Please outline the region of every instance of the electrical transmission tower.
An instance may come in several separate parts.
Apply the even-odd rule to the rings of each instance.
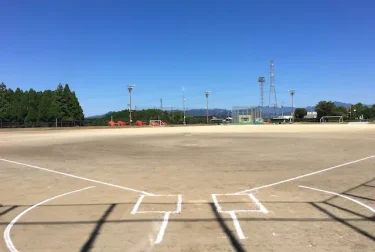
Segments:
[[[259,103],[260,109],[260,118],[263,118],[263,114],[264,100],[264,89],[265,77],[259,77],[258,80],[260,88],[260,105]]]
[[[270,83],[269,100],[269,107],[273,106],[274,108],[274,116],[276,117],[278,113],[277,112],[277,107],[278,109],[277,103],[277,99],[275,86],[274,79],[274,62],[275,61],[271,60],[270,65]]]

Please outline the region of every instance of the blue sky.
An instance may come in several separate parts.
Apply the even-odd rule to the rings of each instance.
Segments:
[[[295,106],[299,107],[316,104],[320,100],[351,102],[375,103],[374,98],[375,19],[373,15],[375,1],[322,0],[306,1],[301,0],[249,1],[174,0],[168,1],[159,0],[115,1],[13,1],[3,0],[0,9],[0,80],[12,88],[54,89],[58,83],[69,83],[72,89],[76,91],[86,116],[127,108],[128,101],[127,84],[134,84],[133,104],[139,107],[159,106],[159,99],[163,98],[165,107],[182,107],[181,86],[186,86],[187,108],[205,108],[205,90],[211,90],[210,107],[229,108],[235,105],[258,105],[259,99],[258,76],[266,76],[265,101],[268,106],[269,62],[272,58],[275,62],[275,81],[278,100],[291,104],[287,89],[296,89]]]

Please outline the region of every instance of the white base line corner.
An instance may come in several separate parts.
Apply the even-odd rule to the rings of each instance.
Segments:
[[[357,204],[362,206],[366,208],[372,212],[375,213],[375,209],[359,201],[345,195],[344,195],[337,193],[320,189],[316,188],[310,187],[299,185],[300,188],[302,188],[317,191],[322,192],[333,195],[344,198]]]
[[[270,187],[284,183],[292,181],[306,177],[320,173],[338,168],[352,164],[356,163],[373,158],[375,157],[375,155],[372,155],[367,157],[349,162],[342,164],[334,166],[324,169],[313,172],[295,177],[277,182],[271,184],[265,185],[258,187],[242,191],[233,194],[243,194],[247,193],[261,189],[265,188]]]
[[[62,194],[56,196],[43,201],[36,204],[30,207],[23,211],[19,214],[9,223],[4,232],[4,237],[3,235],[6,244],[8,248],[11,252],[18,252],[18,251],[15,247],[10,237],[10,232],[14,224],[24,215],[28,212],[39,206],[44,204],[55,199],[65,196],[75,193],[90,189],[96,187],[94,186],[89,186],[91,187],[86,187],[82,189],[76,190]]]

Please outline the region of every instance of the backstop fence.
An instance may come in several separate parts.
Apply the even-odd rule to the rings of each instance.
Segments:
[[[241,125],[255,124],[262,123],[263,121],[260,108],[258,107],[254,107],[248,106],[250,107],[244,106],[234,106],[232,109],[232,124]]]

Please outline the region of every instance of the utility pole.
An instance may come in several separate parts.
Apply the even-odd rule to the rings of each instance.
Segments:
[[[182,85],[181,90],[183,94],[183,124],[186,125],[186,106],[185,91],[185,87],[183,86]]]
[[[208,112],[209,114],[208,107],[208,98],[211,92],[210,91],[206,91],[205,93],[206,99],[206,120],[208,125],[209,123],[209,119]]]
[[[291,95],[291,100],[292,104],[291,102],[292,106],[292,119],[294,123],[294,100],[295,90],[289,90],[289,94]]]
[[[135,86],[136,85],[130,85],[132,84],[128,85],[129,97],[129,122],[131,126],[132,124],[132,92]]]
[[[162,112],[163,110],[163,100],[164,99],[160,98],[160,108]]]
[[[264,100],[264,89],[265,77],[259,77],[258,80],[260,88],[260,105],[259,103],[260,107],[260,118],[263,118],[263,114]]]
[[[275,118],[277,115],[277,99],[275,86],[274,79],[274,62],[275,61],[271,60],[270,65],[270,83],[269,100],[269,107],[274,106],[274,110]]]
[[[285,103],[282,101],[281,102],[282,116],[284,116],[283,110],[284,106]]]

